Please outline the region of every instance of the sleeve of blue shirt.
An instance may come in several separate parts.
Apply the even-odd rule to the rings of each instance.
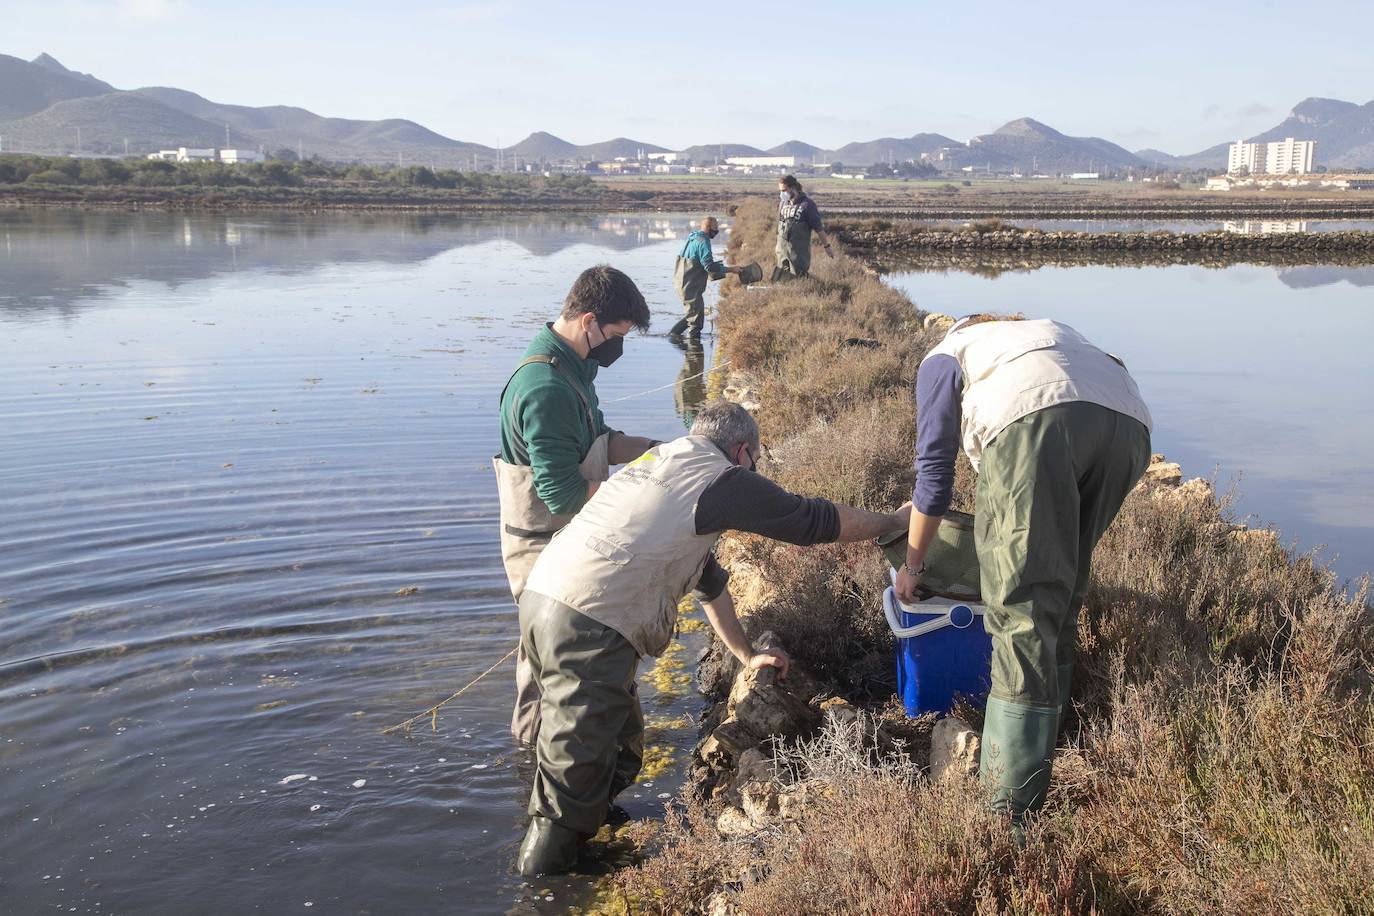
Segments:
[[[708,237],[699,234],[695,239],[696,251],[696,258],[701,266],[713,279],[718,280],[726,276],[723,262],[714,260],[711,244]]]
[[[948,510],[951,502],[956,460],[961,434],[963,378],[959,361],[952,356],[940,354],[928,358],[919,367],[916,383],[917,419],[916,468],[917,476],[912,499],[915,510],[931,516],[943,516]]]
[[[806,222],[812,231],[823,231],[823,227],[818,208],[813,201],[808,198],[803,209],[803,217]]]

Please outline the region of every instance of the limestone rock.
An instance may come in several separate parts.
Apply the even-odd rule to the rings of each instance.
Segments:
[[[1178,486],[1182,480],[1182,468],[1177,462],[1167,462],[1162,454],[1151,455],[1151,460],[1144,473],[1144,480],[1171,487]]]
[[[944,334],[955,322],[955,318],[938,312],[932,312],[927,314],[923,322],[923,329],[930,334]]]
[[[752,782],[742,787],[740,793],[742,810],[754,826],[766,825],[777,817],[779,812],[779,787],[770,780],[766,782]]]
[[[755,746],[739,753],[737,765],[724,776],[724,780],[715,786],[713,797],[727,805],[742,806],[741,787],[753,782],[766,782],[774,779],[774,765],[771,757]]]
[[[737,807],[727,805],[716,819],[716,829],[723,837],[738,837],[754,832],[755,828],[754,824],[744,811]]]
[[[717,892],[708,898],[705,905],[706,916],[737,916],[739,911],[727,893]]]
[[[768,667],[761,669],[744,668],[736,675],[727,702],[725,719],[698,746],[698,756],[714,766],[732,765],[746,751],[773,735],[788,737],[809,731],[816,723],[816,714],[804,699],[793,692],[797,685],[805,685],[807,679],[798,677],[794,683],[791,673],[786,684],[778,681],[778,669]],[[770,631],[763,634],[754,643],[755,651],[765,651],[770,648],[780,648],[776,635]]]
[[[930,779],[941,780],[951,774],[977,775],[980,755],[981,736],[966,721],[956,716],[948,716],[937,722],[932,733],[930,760]]]

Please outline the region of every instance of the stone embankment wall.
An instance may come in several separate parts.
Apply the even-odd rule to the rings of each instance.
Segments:
[[[1099,232],[1047,231],[1003,225],[956,227],[932,227],[916,223],[894,222],[832,222],[831,228],[841,240],[859,256],[900,252],[934,252],[945,254],[973,251],[1105,255],[1194,253],[1219,256],[1252,256],[1282,258],[1286,256],[1357,256],[1374,262],[1374,232],[1356,231],[1275,233],[1266,235],[1216,231],[1181,233],[1165,231],[1141,232]]]

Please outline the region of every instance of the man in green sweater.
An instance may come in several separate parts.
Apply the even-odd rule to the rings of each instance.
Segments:
[[[502,557],[513,597],[518,602],[532,566],[555,532],[567,524],[608,476],[610,465],[623,464],[643,454],[656,441],[611,430],[601,412],[594,382],[599,368],[610,366],[622,354],[625,335],[634,329],[647,330],[651,318],[645,299],[627,274],[601,264],[582,272],[570,290],[559,317],[538,332],[501,394],[501,454],[493,459],[500,501]],[[523,744],[533,744],[539,733],[539,688],[522,649],[517,658],[517,695],[511,733]]]
[[[711,240],[719,234],[719,224],[715,217],[707,216],[700,224],[701,228],[691,233],[675,261],[675,287],[684,305],[684,316],[670,329],[670,337],[679,337],[688,331],[692,339],[700,339],[705,321],[704,292],[710,280],[720,280],[730,274],[740,274],[740,267],[727,267],[721,262],[714,259]]]

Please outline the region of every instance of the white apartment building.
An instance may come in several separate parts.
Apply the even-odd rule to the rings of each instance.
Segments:
[[[1272,142],[1266,145],[1265,172],[1271,174],[1306,174],[1311,172],[1313,168],[1315,148],[1315,141],[1297,141],[1291,137],[1279,142]]]
[[[1300,141],[1290,137],[1285,140],[1266,143],[1255,143],[1240,141],[1229,146],[1227,174],[1307,174],[1313,170],[1316,142],[1311,140]]]
[[[1228,174],[1257,173],[1263,170],[1264,160],[1264,154],[1261,144],[1246,142],[1242,140],[1230,145],[1229,149],[1227,170]]]
[[[224,149],[219,150],[219,158],[222,163],[229,164],[235,164],[250,163],[262,161],[263,157],[260,153],[254,150]]]

